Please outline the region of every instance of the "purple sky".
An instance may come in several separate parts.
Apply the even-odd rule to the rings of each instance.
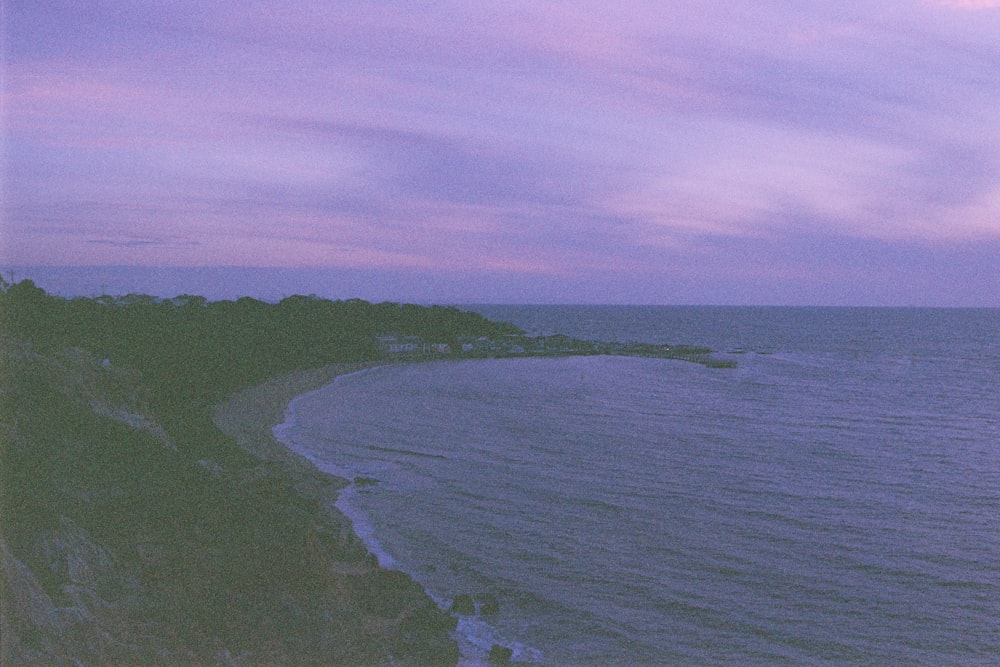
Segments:
[[[138,267],[121,291],[200,291],[210,296],[302,292],[340,298],[434,302],[663,303],[1000,306],[1000,0],[633,2],[211,2],[188,0],[165,2],[5,0],[4,24],[2,217],[0,267],[94,267],[74,274],[78,290],[95,290],[110,274],[95,267]],[[60,271],[34,268],[39,277]]]

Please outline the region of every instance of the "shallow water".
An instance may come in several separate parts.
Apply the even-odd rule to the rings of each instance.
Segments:
[[[486,314],[536,329],[607,340],[707,343],[739,360],[733,371],[668,360],[608,357],[466,361],[385,367],[350,376],[296,400],[280,436],[333,473],[377,478],[377,486],[350,490],[340,501],[384,561],[412,572],[442,603],[460,593],[493,594],[502,606],[498,615],[464,620],[460,627],[465,654],[480,661],[494,640],[517,647],[516,657],[551,664],[700,664],[987,663],[1000,657],[1000,531],[1000,401],[997,396],[999,311],[521,307]]]

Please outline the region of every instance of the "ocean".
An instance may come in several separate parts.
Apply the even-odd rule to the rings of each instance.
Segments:
[[[837,308],[480,306],[467,308],[538,333],[560,333],[592,340],[708,345],[738,366],[724,370],[676,360],[603,356],[466,360],[384,366],[348,376],[294,401],[276,435],[331,474],[377,481],[348,487],[338,502],[383,564],[408,571],[444,606],[461,593],[499,603],[499,612],[462,617],[457,632],[466,665],[483,664],[493,642],[514,648],[514,659],[545,665],[818,665],[873,664],[979,665],[1000,663],[1000,310]]]

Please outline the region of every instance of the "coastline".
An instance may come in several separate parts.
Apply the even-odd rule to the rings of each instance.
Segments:
[[[395,569],[382,567],[358,534],[350,518],[334,505],[341,492],[351,481],[322,471],[306,458],[283,444],[273,435],[273,428],[284,421],[290,403],[297,397],[324,387],[340,376],[387,364],[383,361],[340,363],[283,374],[229,396],[225,402],[212,407],[212,421],[218,429],[259,462],[243,474],[248,482],[276,475],[318,511],[317,521],[333,528],[337,536],[333,551],[324,554],[328,573],[336,580],[358,580],[366,590],[358,590],[351,584],[337,584],[339,604],[358,609],[368,619],[361,622],[368,628],[364,632],[374,645],[389,644],[397,648],[387,664],[455,664],[459,659],[458,648],[450,634],[458,619],[439,607],[423,588],[408,575]]]
[[[378,331],[395,331],[426,354],[445,352],[441,337],[496,341],[518,330],[454,308],[292,296],[273,304],[249,298],[214,303],[190,294],[170,299],[138,294],[67,300],[44,292],[28,279],[14,285],[0,284],[0,357],[4,409],[0,415],[3,518],[0,537],[0,663],[24,664],[269,664],[447,665],[457,663],[456,616],[444,610],[405,572],[382,567],[335,503],[349,483],[281,445],[271,428],[281,422],[292,399],[328,384],[339,375],[367,368],[382,349]]]
[[[300,395],[316,390],[332,382],[336,377],[385,364],[385,362],[344,362],[317,368],[300,370],[274,377],[261,384],[240,391],[229,396],[226,401],[213,407],[212,420],[222,433],[232,438],[248,453],[263,462],[281,462],[297,467],[304,464],[314,471],[315,467],[303,457],[289,449],[274,437],[272,429],[283,422],[289,403]],[[327,474],[333,480],[340,479]]]
[[[260,462],[252,476],[263,474],[265,470],[276,466],[280,467],[294,489],[302,496],[318,503],[326,519],[337,526],[342,535],[346,533],[360,546],[363,542],[356,532],[350,519],[334,506],[341,490],[350,484],[349,480],[322,471],[306,458],[280,442],[273,434],[273,429],[284,421],[290,404],[297,397],[324,387],[337,377],[386,364],[380,361],[368,362],[344,362],[316,368],[299,370],[276,376],[261,384],[244,389],[229,396],[225,402],[213,406],[212,421],[220,431],[234,440],[238,446]]]

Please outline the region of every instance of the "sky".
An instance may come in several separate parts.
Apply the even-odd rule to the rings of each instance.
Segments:
[[[2,95],[3,178],[0,187],[0,267],[55,291],[186,292],[221,298],[302,293],[336,298],[449,303],[559,303],[1000,306],[1000,0],[729,1],[421,2],[173,0],[169,2],[3,0]]]

